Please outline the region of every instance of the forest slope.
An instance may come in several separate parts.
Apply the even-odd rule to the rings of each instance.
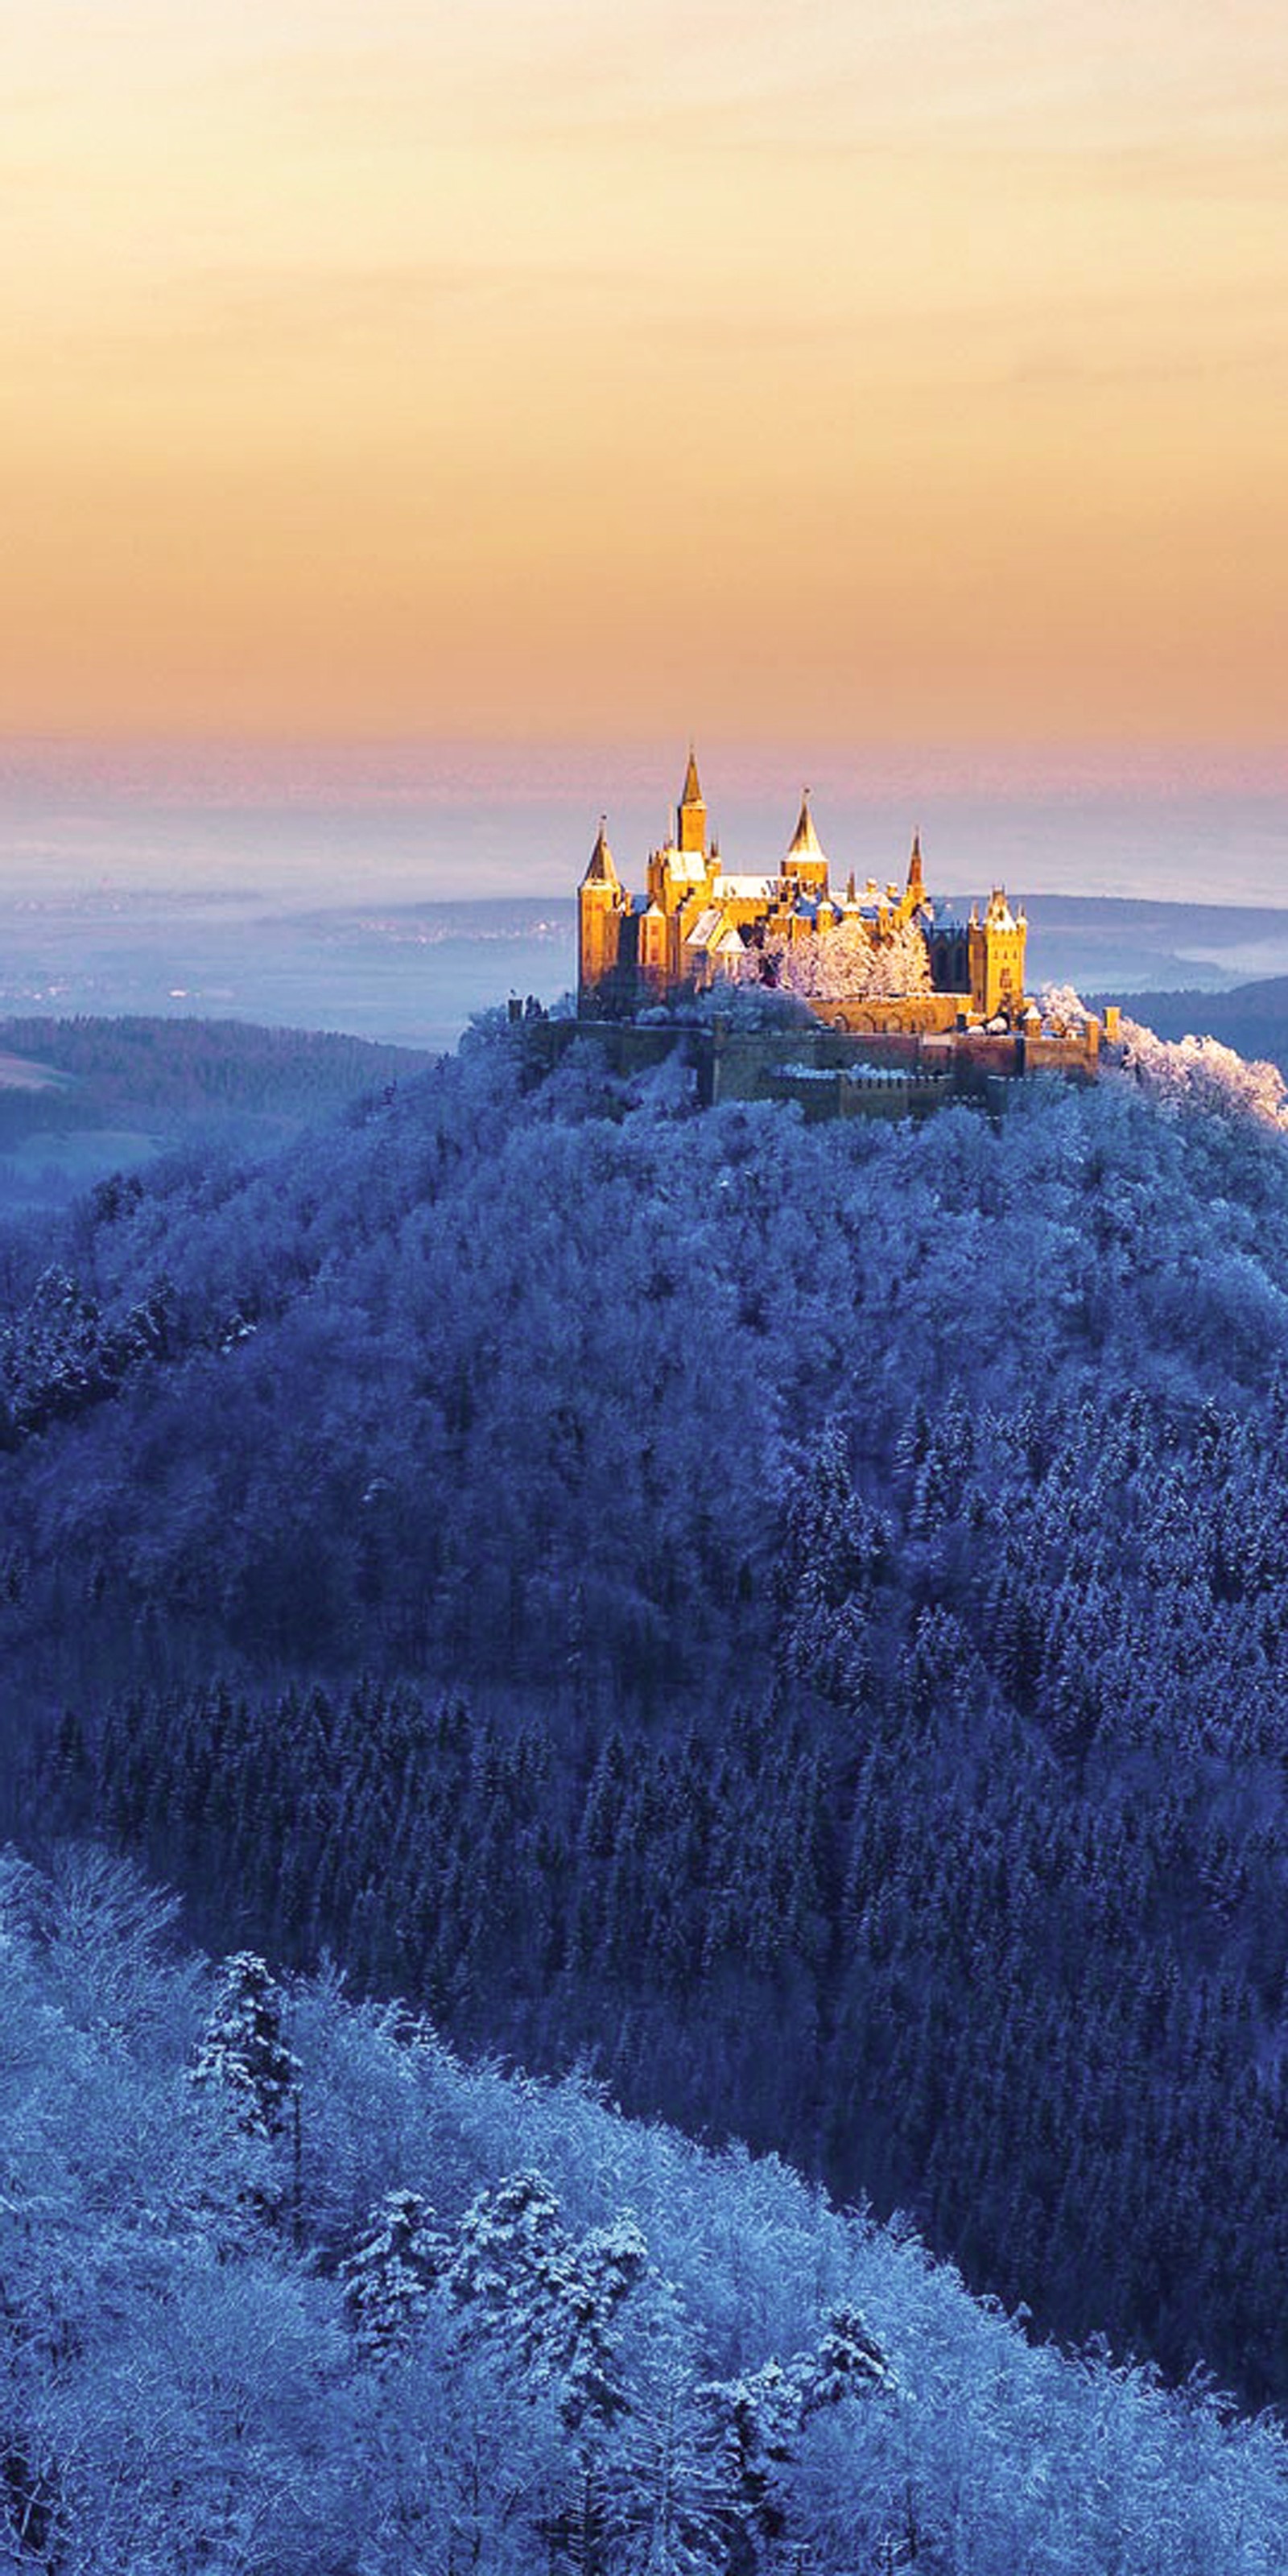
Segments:
[[[586,1047],[542,1083],[504,1029],[262,1163],[179,1157],[130,1194],[6,1238],[0,1636],[13,1678],[9,1828],[103,1826],[182,1887],[203,1938],[257,1941],[304,1965],[327,1944],[362,1983],[431,2007],[454,2037],[554,2068],[582,2053],[629,2106],[781,2148],[844,2195],[903,2205],[969,2275],[1068,2336],[1102,2330],[1182,2374],[1202,2360],[1250,2397],[1288,2397],[1288,2335],[1279,2294],[1288,2193],[1286,1788],[1288,1152],[1211,1073],[1163,1103],[1124,1082],[1033,1088],[996,1128],[963,1108],[916,1128],[811,1128],[775,1105],[689,1115],[676,1088],[624,1090]]]
[[[950,2576],[1277,2576],[1288,2558],[1288,2474],[1279,2431],[1235,2421],[1196,2386],[1168,2397],[1148,2374],[1037,2348],[908,2240],[827,2208],[775,2159],[703,2155],[670,2131],[628,2125],[576,2083],[550,2090],[456,2063],[423,2021],[345,2003],[334,1980],[279,1984],[253,1956],[230,1957],[216,1974],[171,1950],[167,1908],[118,1865],[68,1849],[45,1878],[0,1853],[0,2026],[5,2034],[0,2170],[1,2550],[11,2566],[69,2576],[406,2576],[406,2571],[694,2576],[917,2570]]]

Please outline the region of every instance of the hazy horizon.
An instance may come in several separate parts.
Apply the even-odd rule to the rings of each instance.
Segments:
[[[288,907],[355,901],[557,900],[573,893],[603,811],[624,883],[642,886],[647,852],[664,837],[681,780],[684,745],[142,745],[0,744],[0,903],[78,892],[248,895]],[[756,872],[774,867],[785,850],[805,782],[835,875],[902,875],[912,831],[920,830],[930,884],[955,893],[1003,881],[1015,892],[1266,906],[1288,901],[1288,797],[1272,763],[1248,769],[1196,755],[1179,778],[1154,757],[1097,773],[1058,762],[1046,778],[996,752],[968,764],[943,752],[843,751],[815,744],[810,760],[767,746],[714,743],[698,751],[713,826],[730,867]]]

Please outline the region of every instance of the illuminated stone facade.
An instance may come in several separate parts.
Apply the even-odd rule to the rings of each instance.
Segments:
[[[692,749],[671,837],[648,857],[645,899],[639,907],[620,881],[602,822],[579,892],[578,1009],[587,1018],[632,1016],[642,1007],[709,990],[720,983],[782,983],[800,992],[823,1022],[852,1034],[935,1040],[981,1035],[1026,1039],[1048,1064],[1095,1066],[1100,1025],[1088,1015],[1073,1028],[1046,1020],[1025,987],[1027,922],[998,887],[966,923],[926,890],[919,839],[914,837],[905,881],[835,889],[806,794],[783,860],[765,875],[732,873],[710,831]]]
[[[844,894],[833,894],[828,859],[819,840],[806,792],[786,855],[771,873],[733,875],[722,864],[718,843],[708,838],[707,813],[691,751],[672,837],[648,859],[645,902],[639,910],[621,884],[602,822],[579,893],[579,1003],[583,1009],[620,1008],[708,987],[722,976],[741,981],[772,975],[774,955],[849,928],[849,953],[879,955],[901,931],[914,926],[925,948],[925,989],[903,997],[922,1006],[904,1025],[952,1025],[940,1004],[946,996],[965,1003],[976,1015],[1017,1014],[1023,1005],[1025,923],[996,892],[982,920],[961,925],[925,892],[919,841],[914,841],[905,884],[857,886],[852,875]]]

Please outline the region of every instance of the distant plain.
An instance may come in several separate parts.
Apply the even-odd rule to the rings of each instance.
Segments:
[[[639,890],[647,853],[667,828],[666,771],[650,758],[601,765],[583,752],[567,773],[527,775],[517,753],[469,775],[424,754],[384,792],[307,772],[275,790],[220,771],[188,781],[148,772],[139,793],[123,775],[31,758],[0,771],[0,1014],[197,1014],[354,1033],[434,1049],[452,1046],[472,1013],[517,991],[551,1002],[574,981],[574,894],[603,801],[622,882]],[[999,882],[1028,906],[1031,978],[1120,991],[1220,988],[1288,972],[1288,802],[1281,795],[1094,791],[1037,796],[861,787],[824,766],[816,773],[815,812],[835,881],[902,878],[912,831],[919,827],[929,885],[961,906]],[[703,768],[725,862],[737,871],[772,871],[790,832],[799,787],[726,751]]]

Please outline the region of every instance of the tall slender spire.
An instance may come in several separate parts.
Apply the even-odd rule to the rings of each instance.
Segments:
[[[923,868],[919,834],[919,830],[914,830],[907,881],[908,895],[920,901],[924,896]]]
[[[690,744],[683,789],[677,816],[676,841],[681,852],[705,856],[707,837],[707,812],[699,782],[694,747]]]

